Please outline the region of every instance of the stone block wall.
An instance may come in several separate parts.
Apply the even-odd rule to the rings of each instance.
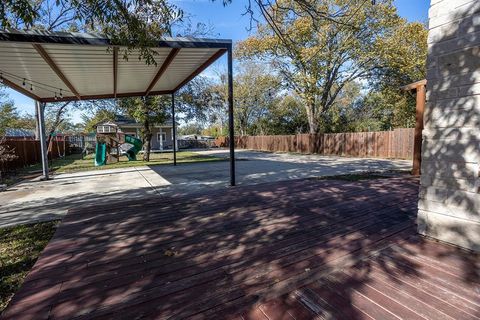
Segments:
[[[480,88],[480,0],[431,0],[429,15],[429,54],[427,66],[427,102],[425,110],[422,155],[422,170],[418,219],[419,233],[480,252]]]

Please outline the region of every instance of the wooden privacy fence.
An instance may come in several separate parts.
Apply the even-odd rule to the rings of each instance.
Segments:
[[[362,157],[413,159],[414,131],[413,127],[407,129],[396,129],[393,131],[369,132],[340,133],[324,134],[307,134],[287,135],[265,136],[239,136],[235,138],[236,148],[275,152],[292,152],[308,154],[335,155],[339,156]],[[228,147],[228,137],[221,137],[216,140],[217,147]]]
[[[13,149],[17,158],[12,161],[7,162],[3,164],[1,170],[6,171],[21,168],[41,162],[41,154],[40,141],[36,140],[12,140],[8,139],[4,143],[8,148]],[[58,141],[58,146],[56,141],[54,139],[51,144],[49,149],[48,156],[50,160],[54,159],[59,158],[59,154],[61,155],[65,154],[64,147],[66,150],[66,154],[69,154],[69,142]]]

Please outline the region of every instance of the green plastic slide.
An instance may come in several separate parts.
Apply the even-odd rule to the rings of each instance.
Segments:
[[[138,152],[142,150],[142,141],[139,139],[132,136],[126,135],[125,138],[125,142],[133,145],[133,147],[126,151],[126,154],[129,160],[130,161],[134,161],[136,160],[136,156],[138,153]]]
[[[104,143],[98,143],[96,144],[95,159],[95,166],[101,166],[106,165],[107,158],[106,149],[106,144]]]

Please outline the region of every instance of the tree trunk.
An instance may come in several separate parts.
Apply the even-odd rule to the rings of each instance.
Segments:
[[[309,132],[310,134],[314,134],[318,133],[318,121],[315,114],[315,106],[311,104],[306,104],[306,110],[309,127]]]
[[[316,112],[316,107],[315,94],[312,92],[307,90],[300,95],[303,99],[305,106],[308,124],[309,126],[309,132],[310,134],[314,134],[318,133],[319,126],[317,117]]]
[[[151,145],[152,134],[148,117],[146,117],[146,119],[143,124],[143,132],[144,148],[143,161],[150,161],[150,157]]]
[[[144,152],[143,157],[143,161],[150,161],[151,143],[152,134],[150,133],[145,135]]]
[[[63,121],[64,121],[63,116],[66,110],[66,108],[70,103],[71,102],[67,102],[60,106],[56,113],[55,118],[49,131],[47,134],[47,147],[49,147],[53,135]]]

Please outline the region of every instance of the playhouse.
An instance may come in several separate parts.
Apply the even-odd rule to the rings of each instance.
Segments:
[[[123,133],[116,123],[110,122],[106,122],[96,126],[96,137],[95,166],[102,166],[111,163],[118,162],[121,156],[124,154],[128,157],[129,161],[134,161],[138,152],[142,150],[143,145],[141,140],[133,136]]]

